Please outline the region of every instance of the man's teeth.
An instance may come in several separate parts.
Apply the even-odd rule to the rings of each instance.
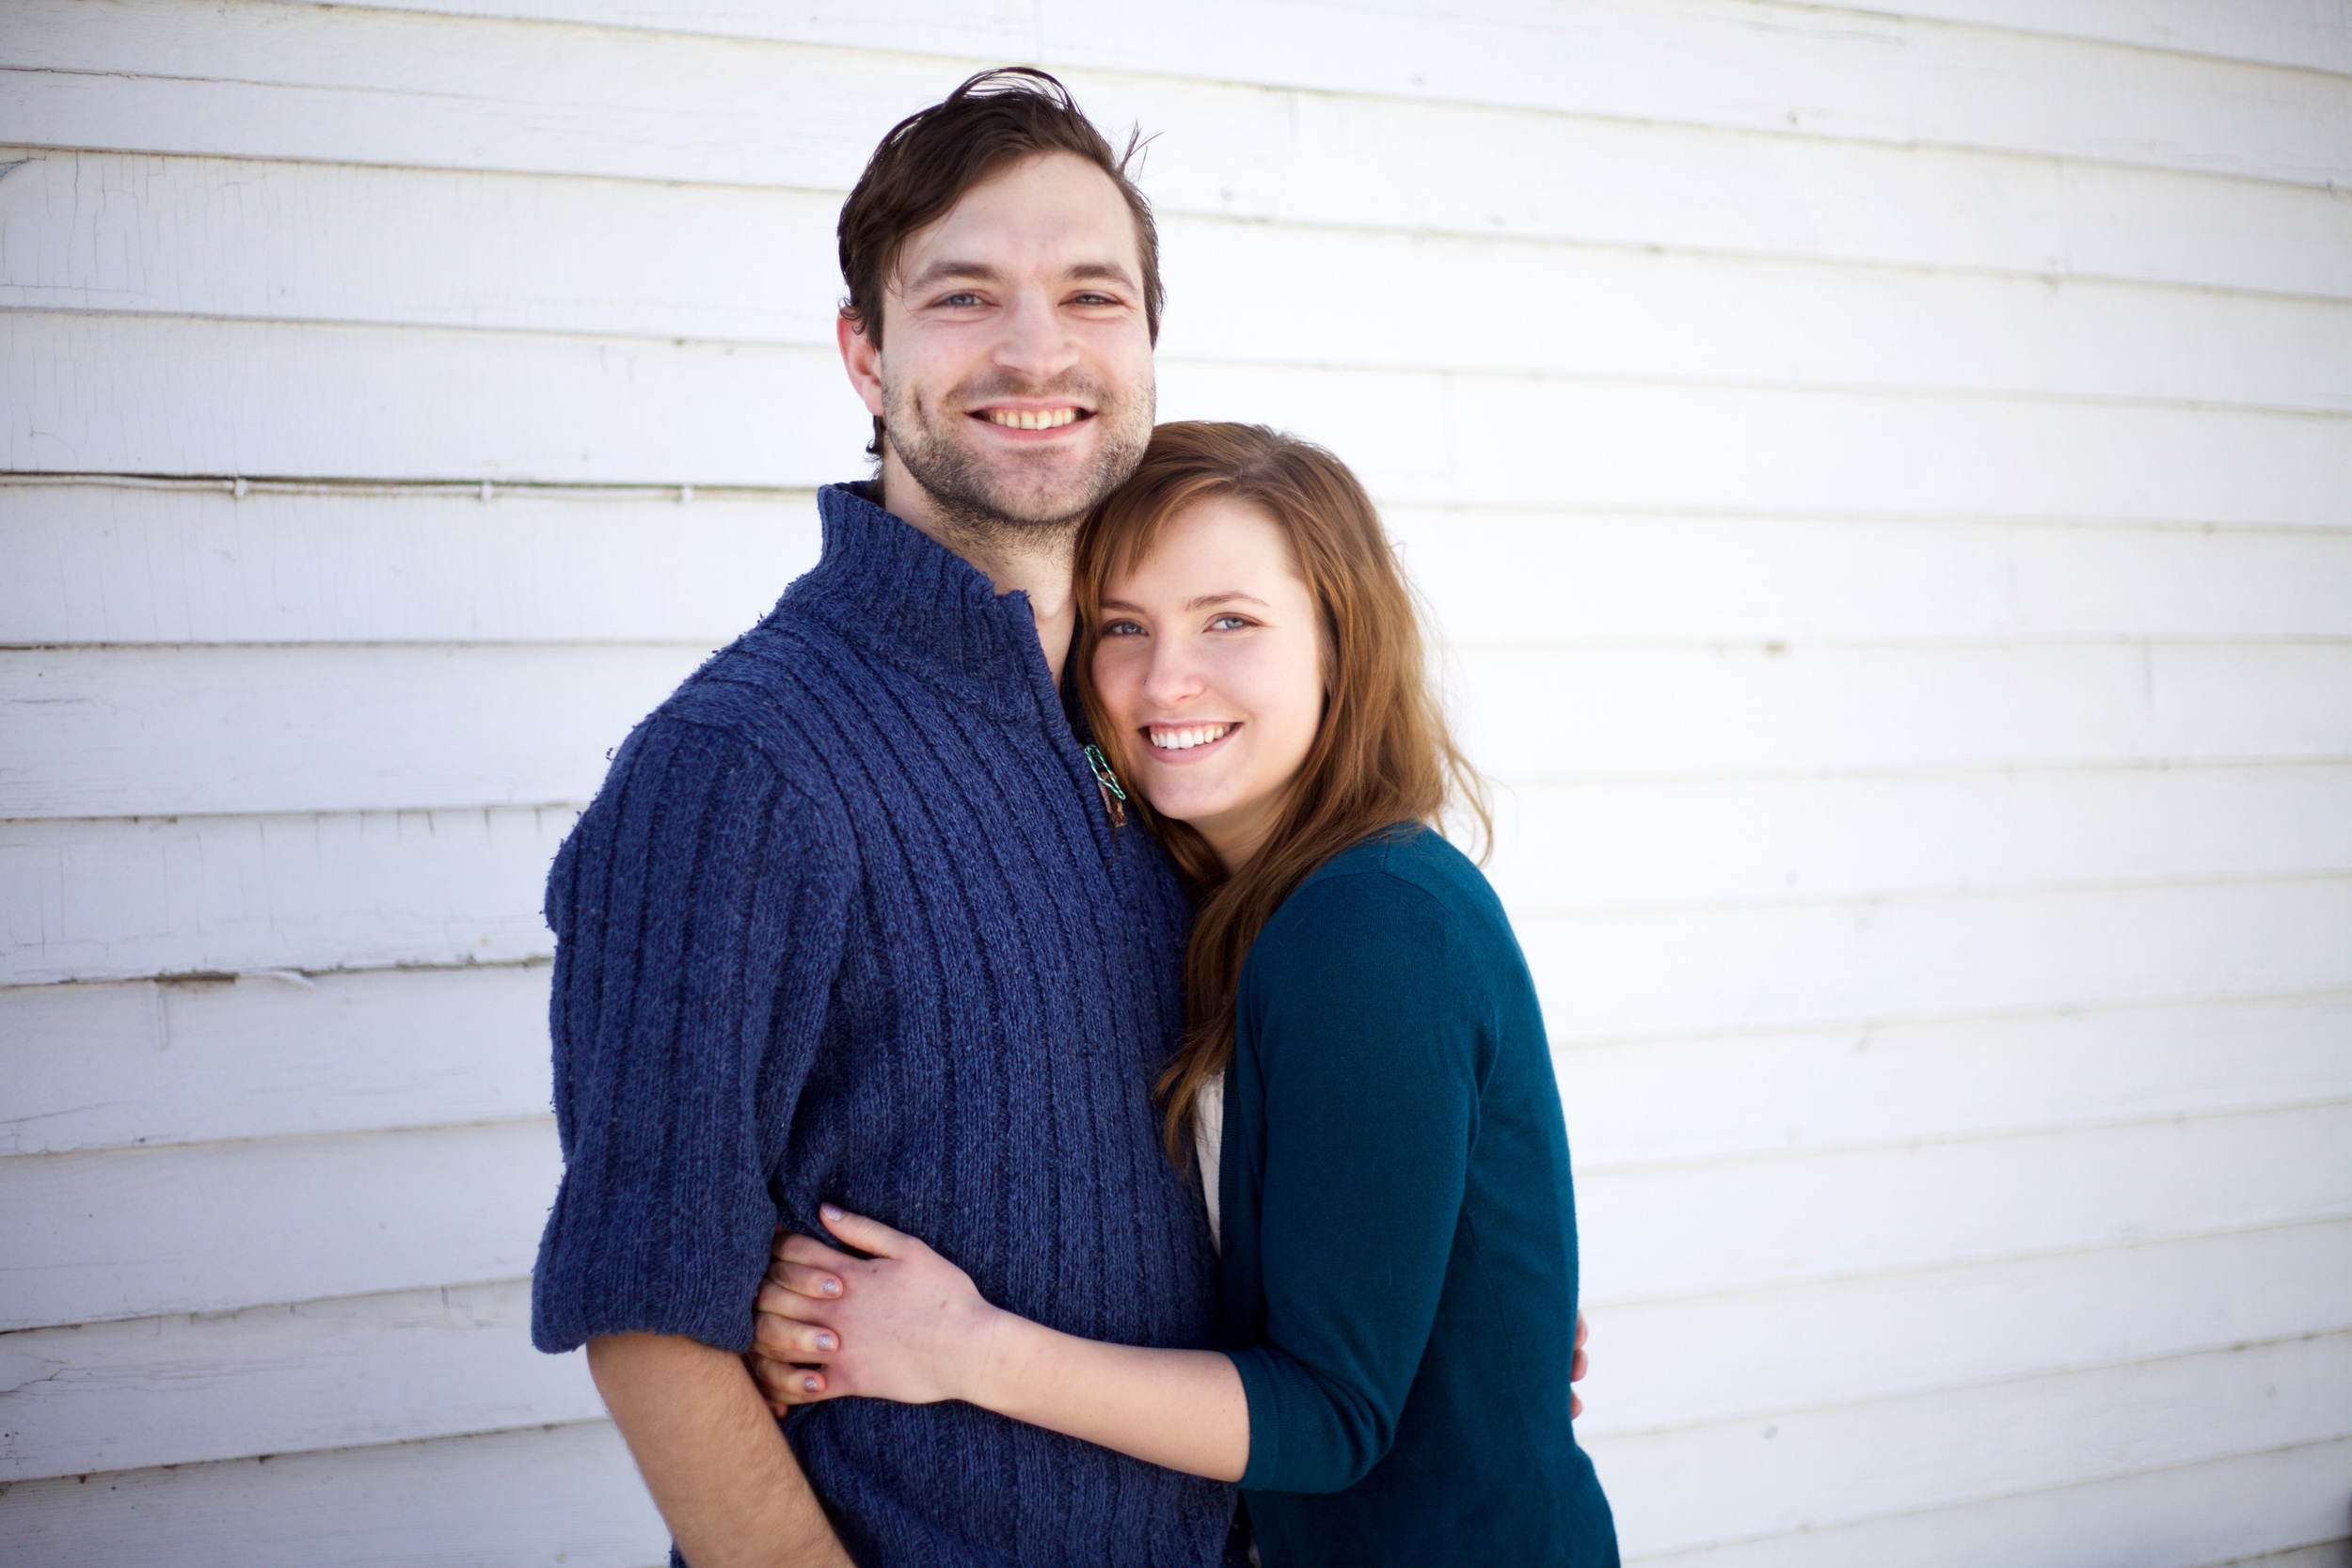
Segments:
[[[1035,430],[1057,428],[1074,421],[1080,413],[1074,406],[1051,410],[1014,410],[993,409],[986,411],[988,420],[1001,426],[1027,430]]]
[[[1155,748],[1166,750],[1190,749],[1220,739],[1235,726],[1231,723],[1180,727],[1149,727],[1149,737]]]

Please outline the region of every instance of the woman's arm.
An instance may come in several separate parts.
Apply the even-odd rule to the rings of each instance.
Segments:
[[[823,1223],[835,1237],[873,1258],[857,1259],[806,1237],[789,1237],[777,1249],[778,1263],[761,1291],[752,1370],[774,1408],[856,1395],[916,1403],[956,1400],[1177,1470],[1230,1482],[1241,1479],[1249,1454],[1249,1409],[1233,1362],[1220,1353],[1149,1349],[1091,1341],[1047,1328],[987,1304],[965,1273],[916,1239],[827,1205]]]

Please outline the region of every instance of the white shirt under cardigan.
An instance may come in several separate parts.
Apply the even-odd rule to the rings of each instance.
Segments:
[[[1206,1081],[1197,1093],[1193,1137],[1203,1198],[1214,1242],[1221,1251],[1219,1180],[1222,1137],[1224,1075],[1220,1073]]]

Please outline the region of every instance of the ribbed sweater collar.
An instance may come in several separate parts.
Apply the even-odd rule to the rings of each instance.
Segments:
[[[818,494],[823,546],[818,565],[797,582],[787,598],[891,662],[950,686],[961,695],[1009,719],[1065,721],[1064,707],[1054,689],[1025,592],[998,594],[990,580],[968,562],[869,499],[864,483],[826,485]]]

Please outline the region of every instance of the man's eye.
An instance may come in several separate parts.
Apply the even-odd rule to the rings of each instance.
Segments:
[[[1117,306],[1121,302],[1115,297],[1101,293],[1088,293],[1076,296],[1073,303],[1089,307]]]
[[[963,308],[980,304],[979,296],[970,292],[958,292],[943,297],[937,303],[942,306],[951,308]]]

